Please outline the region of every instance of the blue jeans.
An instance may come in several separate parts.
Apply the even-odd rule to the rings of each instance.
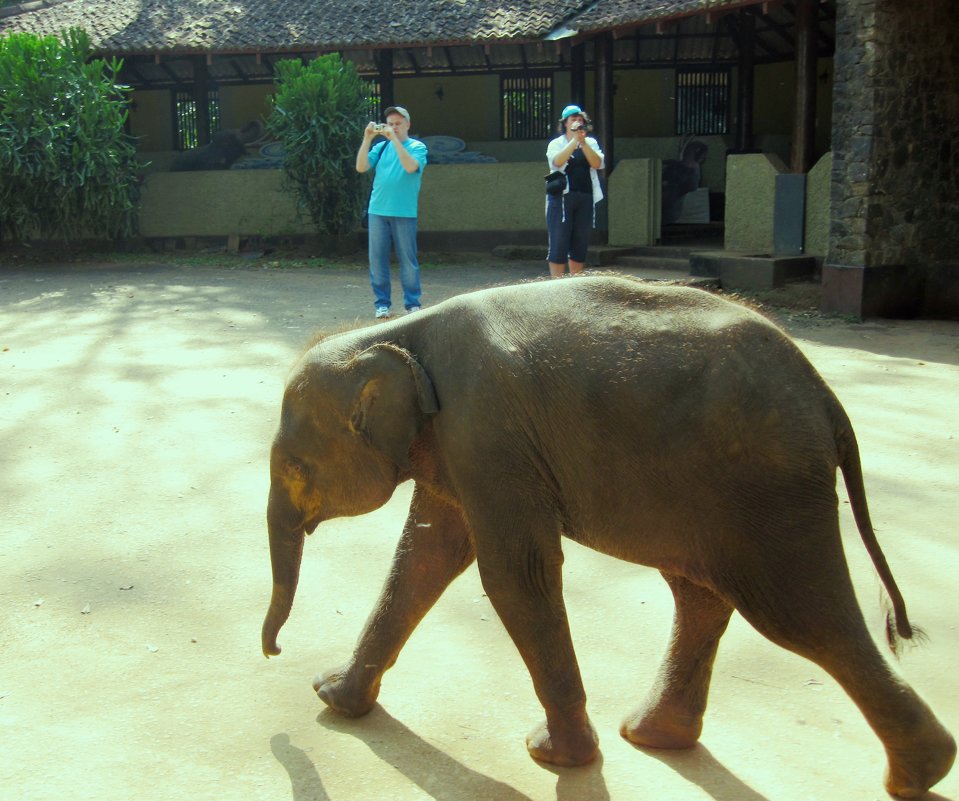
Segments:
[[[416,236],[417,218],[395,217],[370,214],[368,220],[368,235],[370,278],[376,307],[391,307],[390,252],[395,249],[399,266],[405,309],[420,306],[421,290],[417,257]]]

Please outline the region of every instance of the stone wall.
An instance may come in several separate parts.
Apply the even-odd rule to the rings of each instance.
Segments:
[[[275,237],[308,235],[316,231],[308,216],[298,214],[294,197],[285,186],[281,170],[262,169],[151,173],[141,191],[140,233],[145,238],[224,237]],[[501,164],[430,165],[424,174],[420,197],[418,229],[420,233],[437,234],[460,239],[471,234],[471,242],[488,240],[490,231],[520,240],[533,234],[537,242],[546,238],[543,178],[546,169],[542,162]]]
[[[837,5],[837,44],[834,80],[832,218],[829,261],[835,265],[867,268],[923,264],[955,256],[959,249],[959,18],[955,0],[930,0],[906,4],[896,0],[841,0]]]
[[[141,191],[139,222],[140,234],[147,238],[201,237],[225,237],[233,234],[247,236],[270,237],[309,234],[315,230],[308,217],[304,218],[298,214],[294,196],[284,189],[282,172],[278,170],[221,170],[188,172],[157,172],[148,176]]]

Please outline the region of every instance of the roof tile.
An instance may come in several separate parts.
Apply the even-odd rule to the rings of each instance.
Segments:
[[[55,36],[68,27],[82,27],[90,33],[94,49],[120,52],[187,51],[240,51],[252,49],[341,49],[345,47],[385,46],[541,39],[556,26],[591,4],[582,0],[527,0],[506,7],[501,0],[407,0],[398,4],[352,0],[73,0],[45,1],[42,6],[0,16],[0,34],[27,32]]]

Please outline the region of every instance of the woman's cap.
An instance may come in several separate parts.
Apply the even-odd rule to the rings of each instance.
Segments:
[[[568,105],[562,110],[561,120],[565,120],[569,117],[573,115],[583,115],[584,112],[582,110],[578,105]]]

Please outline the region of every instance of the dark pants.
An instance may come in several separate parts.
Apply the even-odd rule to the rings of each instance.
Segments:
[[[562,196],[548,196],[546,215],[549,244],[548,262],[564,265],[568,261],[585,262],[593,219],[593,202],[592,193],[570,192]]]

